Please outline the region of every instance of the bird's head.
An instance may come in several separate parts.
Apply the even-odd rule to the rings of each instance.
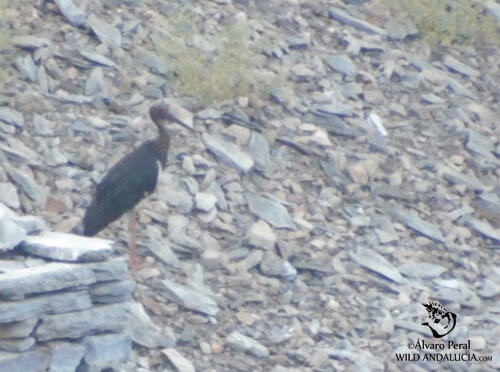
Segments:
[[[174,116],[172,112],[172,108],[167,104],[160,103],[162,104],[157,104],[152,106],[149,111],[152,120],[160,129],[165,129],[163,124],[170,123],[175,123],[179,124],[193,132],[198,132],[190,127],[184,122],[180,120],[175,116]]]

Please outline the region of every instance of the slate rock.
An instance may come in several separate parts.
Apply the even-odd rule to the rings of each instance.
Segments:
[[[96,280],[95,275],[89,268],[72,264],[60,263],[49,263],[47,264],[6,273],[0,275],[0,296],[7,298],[21,298],[27,295],[39,293],[55,291],[67,288],[93,284]]]
[[[162,353],[165,354],[177,371],[188,372],[195,372],[195,368],[192,363],[175,349],[173,348],[162,349]]]
[[[22,353],[8,353],[4,352],[0,353],[0,372],[29,371],[46,371],[50,362],[50,355],[46,350],[38,349],[33,351]]]
[[[276,228],[281,228],[296,229],[292,219],[288,213],[287,209],[281,204],[275,201],[257,195],[253,193],[247,193],[246,196],[250,211]]]
[[[74,26],[81,27],[85,25],[87,17],[85,13],[79,8],[74,4],[72,0],[55,0],[55,2],[59,8],[64,17]]]
[[[207,133],[203,133],[202,138],[203,142],[209,151],[213,153],[217,157],[225,164],[238,170],[244,173],[249,172],[254,165],[253,159],[236,145],[232,143],[223,140]]]
[[[77,370],[85,353],[85,346],[77,343],[61,342],[52,342],[48,344],[50,351],[51,356],[50,365],[50,372],[72,372]]]
[[[23,321],[11,322],[13,323],[0,324],[0,339],[17,338],[24,338],[29,336],[38,322],[38,318],[30,318],[32,319],[27,319]]]
[[[98,307],[83,311],[47,316],[42,319],[42,323],[37,328],[35,334],[37,341],[44,341],[62,339],[77,339],[87,335],[124,332],[126,330],[130,320],[129,312],[131,304],[125,303],[120,304],[108,305]]]
[[[22,353],[32,348],[35,344],[35,339],[31,337],[26,338],[6,339],[0,339],[0,350],[4,350],[10,352]]]
[[[444,243],[444,238],[439,228],[436,226],[426,221],[425,221],[415,214],[405,210],[400,207],[394,207],[390,214],[400,222],[404,224],[414,231],[427,237],[438,242]]]
[[[59,294],[45,295],[14,302],[6,301],[0,302],[0,323],[2,324],[27,320],[40,317],[46,314],[54,314],[89,309],[92,305],[90,297],[86,291],[79,291]]]
[[[127,302],[132,299],[132,294],[135,288],[135,281],[131,280],[125,280],[121,281],[117,281],[101,284],[94,284],[89,290],[93,304],[107,304]]]
[[[329,17],[336,20],[342,24],[348,25],[353,27],[361,31],[366,32],[370,34],[375,34],[385,38],[387,35],[386,31],[363,20],[358,19],[350,15],[343,10],[333,7],[329,9]]]
[[[88,17],[87,24],[92,30],[100,41],[111,49],[115,49],[120,47],[122,42],[120,32],[117,28],[113,26],[108,22],[102,20],[93,13]]]
[[[133,303],[131,307],[132,341],[140,345],[148,348],[167,347],[171,347],[175,346],[175,340],[173,340],[167,335],[162,332],[161,328],[154,323],[146,313],[142,304],[140,303]]]
[[[382,276],[400,284],[406,284],[407,282],[401,275],[398,269],[391,263],[381,255],[371,249],[363,247],[359,247],[355,252],[350,251],[349,256],[356,262],[362,266],[367,268],[381,275]]]
[[[287,261],[282,258],[271,252],[267,252],[264,256],[260,264],[260,268],[263,274],[270,277],[276,276],[284,279],[290,281],[294,279],[297,275],[297,270]]]
[[[24,240],[27,235],[27,231],[13,222],[11,218],[6,215],[7,214],[3,208],[0,208],[0,252],[14,249],[17,246]]]
[[[109,240],[79,236],[78,235],[55,232],[45,232],[39,235],[29,236],[23,241],[22,250],[31,254],[59,261],[78,262],[87,262],[104,261],[112,254],[114,242]]]
[[[247,352],[252,355],[259,358],[263,358],[268,357],[270,353],[267,347],[264,346],[257,341],[237,331],[233,331],[227,336],[225,340],[225,344],[232,349],[243,352]]]
[[[110,334],[106,335],[88,336],[83,339],[83,344],[86,350],[85,351],[84,360],[92,369],[103,370],[109,368],[115,369],[129,360],[131,353],[131,339],[130,334]]]
[[[273,248],[275,244],[277,239],[276,235],[270,226],[264,220],[259,220],[253,224],[248,230],[247,236],[248,238],[248,243],[253,246],[267,250]]]
[[[8,124],[19,128],[23,128],[24,126],[24,117],[22,113],[18,111],[8,107],[0,107],[0,121],[2,121]]]
[[[19,185],[22,190],[34,201],[41,204],[44,204],[46,199],[46,193],[31,176],[7,164],[4,165],[7,172],[14,182]]]
[[[218,313],[219,309],[217,303],[210,297],[198,291],[181,284],[178,284],[168,280],[163,280],[162,282],[164,290],[171,299],[178,304],[191,310],[197,311],[204,314],[214,316]]]
[[[331,69],[347,76],[351,76],[352,77],[356,75],[356,67],[349,56],[345,55],[331,55],[327,57],[326,56],[325,61]]]

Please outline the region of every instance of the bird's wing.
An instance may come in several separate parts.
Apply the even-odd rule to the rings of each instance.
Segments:
[[[138,174],[136,169],[142,168],[146,165],[151,165],[155,162],[153,156],[147,151],[150,146],[149,141],[144,143],[132,152],[127,155],[123,158],[110,169],[98,185],[97,184],[95,199],[99,201],[108,191],[110,188],[114,187],[118,184],[123,183],[123,178],[132,177],[132,175]]]
[[[94,235],[98,232],[130,210],[142,200],[147,195],[154,191],[160,171],[160,164],[152,157],[141,158],[140,162],[134,157],[128,159],[129,162],[125,161],[128,156],[114,166],[99,185],[97,190],[96,197],[88,208],[83,222],[85,235]]]

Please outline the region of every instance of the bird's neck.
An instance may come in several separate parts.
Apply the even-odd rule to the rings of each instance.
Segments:
[[[170,137],[167,132],[162,126],[158,126],[159,133],[158,142],[160,160],[163,166],[167,165],[166,164],[167,156],[170,143]]]

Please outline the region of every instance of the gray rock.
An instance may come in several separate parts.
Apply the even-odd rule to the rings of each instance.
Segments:
[[[41,324],[37,327],[35,334],[37,341],[44,341],[60,339],[76,339],[88,335],[107,333],[116,333],[125,331],[130,320],[129,312],[130,308],[130,304],[126,303],[102,306],[87,310],[63,314],[51,315],[44,317]]]
[[[31,176],[5,163],[5,168],[7,172],[12,179],[32,200],[41,204],[44,204],[46,199],[46,194],[44,191]]]
[[[217,201],[217,198],[212,194],[205,192],[200,192],[196,194],[195,198],[195,202],[196,208],[202,211],[207,212],[213,209],[214,208]]]
[[[395,218],[400,222],[404,224],[414,231],[427,237],[433,240],[440,242],[444,242],[444,238],[441,232],[438,227],[430,223],[423,220],[418,216],[405,210],[400,207],[395,207],[391,212],[391,216]]]
[[[486,185],[485,185],[478,179],[472,176],[461,173],[457,168],[449,166],[442,165],[438,165],[438,172],[442,174],[445,179],[452,183],[458,184],[462,184],[471,190],[482,192],[489,189]]]
[[[112,49],[119,48],[121,45],[121,35],[119,30],[108,22],[102,20],[92,13],[88,18],[87,23],[92,30],[100,41],[107,46]]]
[[[114,242],[113,241],[96,238],[92,238],[69,234],[54,232],[45,232],[39,235],[31,236],[26,238],[22,245],[22,249],[26,252],[39,256],[55,260],[73,262],[87,262],[104,261],[112,254]]]
[[[35,129],[37,134],[41,136],[50,136],[54,135],[54,131],[52,129],[49,121],[42,116],[40,115],[37,115],[33,116],[33,122],[35,125]]]
[[[185,217],[180,215],[173,215],[168,217],[168,234],[171,242],[183,247],[188,248],[189,251],[198,251],[200,248],[200,243],[195,239],[188,235],[185,231],[190,221]]]
[[[0,208],[0,252],[13,249],[22,242],[27,235],[26,230],[22,228],[12,221],[7,215],[4,209]]]
[[[27,231],[28,235],[31,234],[38,233],[45,229],[45,222],[42,217],[36,216],[24,215],[26,216],[17,216],[11,217],[12,222],[13,222],[20,227]]]
[[[29,319],[22,321],[14,322],[6,324],[0,324],[0,339],[17,338],[21,338],[28,337],[31,333],[38,322],[38,318]]]
[[[267,252],[264,256],[262,261],[260,264],[260,268],[263,274],[267,276],[276,276],[284,279],[289,281],[294,280],[297,275],[297,270],[287,261],[282,258],[271,252]]]
[[[170,247],[167,241],[163,240],[161,236],[161,232],[153,226],[148,226],[147,230],[150,241],[148,247],[149,250],[156,256],[165,264],[178,269],[182,268],[182,263]]]
[[[492,226],[486,221],[483,221],[473,217],[469,216],[466,220],[466,225],[486,237],[496,241],[500,243],[500,233],[499,229]]]
[[[115,280],[123,280],[128,278],[128,265],[127,261],[123,258],[114,258],[104,262],[92,263],[84,265],[90,269],[94,272],[96,278],[96,282],[103,282]]]
[[[5,302],[0,303],[0,324],[26,320],[39,317],[45,314],[54,314],[87,309],[92,306],[91,299],[87,292],[76,292],[41,296],[17,302]]]
[[[406,16],[403,17],[399,16],[394,17],[390,17],[386,23],[384,27],[388,34],[388,38],[392,40],[402,40],[409,36],[417,35],[419,31],[413,22],[410,18]]]
[[[249,172],[254,165],[253,159],[236,145],[232,143],[224,141],[224,140],[211,135],[207,133],[202,133],[202,139],[207,149],[227,165],[245,173]]]
[[[252,193],[247,193],[246,196],[250,211],[256,215],[269,223],[273,226],[279,228],[295,229],[295,226],[288,212],[284,206],[277,202],[257,195]]]
[[[30,54],[24,57],[20,57],[16,58],[14,64],[22,78],[30,82],[36,82],[37,80],[38,70]]]
[[[331,69],[347,76],[355,77],[356,73],[356,67],[349,56],[345,55],[331,55],[327,57],[326,56],[325,61]]]
[[[169,72],[168,65],[166,60],[161,58],[156,54],[152,52],[145,49],[141,49],[135,53],[135,58],[139,61],[145,66],[149,68],[153,73],[161,75],[165,75]]]
[[[148,348],[167,347],[171,347],[175,346],[175,341],[163,333],[160,327],[157,326],[150,318],[145,311],[143,305],[140,303],[133,303],[131,306],[132,339],[132,341],[140,345]]]
[[[359,264],[397,283],[402,284],[406,284],[407,282],[401,275],[397,268],[388,261],[382,256],[378,253],[368,248],[362,247],[358,247],[357,251],[355,252],[350,251],[349,254],[352,259]]]
[[[262,171],[267,169],[267,168],[271,162],[270,155],[270,148],[269,143],[266,137],[262,134],[256,132],[252,132],[248,146],[247,145],[246,150],[255,162],[255,168]]]
[[[0,121],[2,121],[6,123],[19,128],[23,128],[25,123],[23,114],[20,112],[15,110],[8,107],[0,107]]]
[[[49,45],[49,41],[46,39],[41,38],[29,35],[25,35],[23,36],[15,36],[11,38],[11,40],[12,44],[18,47],[29,49],[37,49]]]
[[[248,230],[247,234],[248,240],[248,244],[263,249],[268,250],[273,248],[277,240],[276,235],[271,227],[263,220],[259,220],[253,224]]]
[[[107,304],[127,302],[132,299],[132,294],[135,288],[135,281],[131,280],[126,280],[122,281],[110,282],[102,284],[94,284],[90,289],[90,294],[93,304]]]
[[[478,71],[463,63],[454,58],[454,57],[448,55],[444,57],[444,59],[443,63],[450,71],[459,73],[466,76],[470,76],[475,77],[479,75]]]
[[[85,84],[85,92],[84,90],[86,96],[90,96],[95,95],[99,93],[103,93],[103,96],[107,96],[107,89],[102,68],[94,68],[91,73]]]
[[[399,271],[404,275],[410,278],[422,278],[424,279],[436,277],[447,271],[445,267],[439,265],[422,262],[412,262],[399,266]]]
[[[6,339],[0,339],[0,349],[10,352],[22,353],[32,348],[35,344],[35,339],[31,337],[26,338]]]
[[[486,137],[482,135],[474,129],[469,129],[468,136],[466,144],[466,148],[473,154],[478,154],[490,161],[494,161],[493,150],[494,152],[494,146],[490,138]]]
[[[219,310],[217,303],[211,298],[203,293],[200,292],[183,285],[172,282],[168,280],[163,280],[162,283],[165,291],[172,300],[178,304],[191,310],[197,311],[208,315],[215,316]]]
[[[92,370],[102,370],[108,368],[117,369],[120,365],[125,363],[130,358],[131,350],[131,338],[129,334],[112,334],[108,335],[89,336],[84,338],[83,343],[86,349],[84,359],[88,366],[92,368]]]
[[[27,295],[39,293],[55,291],[67,288],[93,284],[96,280],[95,275],[89,268],[81,266],[63,263],[48,263],[49,264],[19,270],[12,272],[0,275],[0,296],[7,298],[21,298]]]
[[[115,63],[110,59],[106,57],[101,54],[94,52],[82,50],[79,50],[80,54],[87,59],[99,65],[102,65],[108,67],[114,67]]]
[[[268,357],[270,353],[268,349],[257,341],[249,337],[248,337],[237,331],[233,331],[231,334],[226,337],[225,344],[232,349],[243,352],[247,352],[252,355],[259,358],[263,358]]]
[[[191,362],[176,350],[173,348],[168,348],[163,350],[162,349],[162,353],[166,355],[169,360],[178,372],[195,372],[195,368]]]
[[[55,0],[55,2],[59,8],[64,17],[74,26],[81,27],[85,25],[87,17],[85,13],[72,2],[72,0]]]
[[[83,357],[85,353],[85,346],[75,343],[63,342],[50,342],[49,347],[51,356],[49,372],[74,372],[80,364]]]
[[[477,100],[477,96],[462,84],[457,81],[457,80],[450,78],[449,77],[447,86],[449,90],[450,90],[454,93],[471,99],[473,100]]]
[[[12,353],[0,352],[0,372],[29,371],[46,371],[49,365],[50,359],[49,353],[46,350],[39,349],[32,351],[19,354],[20,353]]]
[[[346,116],[350,116],[353,114],[353,110],[352,106],[342,103],[338,101],[334,101],[333,103],[329,104],[318,104],[314,105],[314,110],[317,115],[331,115]]]
[[[387,32],[384,30],[365,21],[356,18],[351,16],[343,10],[333,7],[329,9],[329,17],[336,20],[342,24],[348,25],[353,27],[360,31],[366,32],[370,34],[374,34],[379,35],[384,38],[387,36]]]
[[[182,213],[187,213],[191,211],[193,207],[194,203],[193,204],[192,196],[187,191],[181,190],[169,190],[169,192],[161,194],[160,197],[166,201],[170,205],[175,207]]]

